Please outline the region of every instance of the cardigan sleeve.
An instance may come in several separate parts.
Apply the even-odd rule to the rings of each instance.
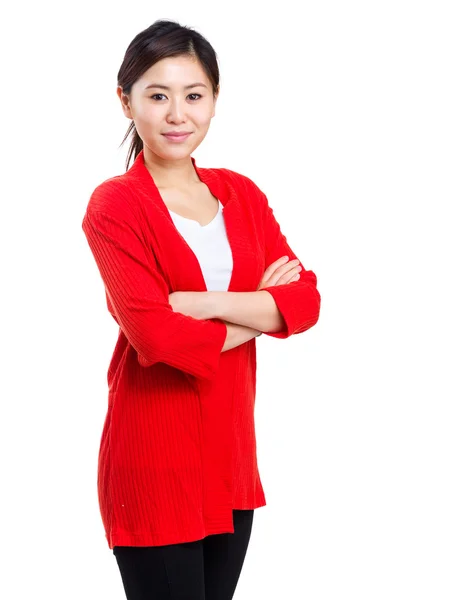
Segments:
[[[140,365],[146,368],[160,361],[198,378],[212,379],[217,372],[221,353],[227,334],[227,325],[219,319],[200,320],[174,311],[168,300],[168,286],[158,269],[152,251],[148,251],[140,233],[131,218],[88,207],[82,222],[82,227],[104,283],[106,294],[116,315],[116,320],[130,343],[136,351]]]
[[[299,264],[302,268],[299,280],[284,284],[262,288],[262,290],[270,293],[274,299],[278,308],[284,319],[285,325],[282,330],[274,332],[262,332],[266,335],[281,339],[287,338],[295,334],[301,333],[315,325],[319,318],[321,298],[317,286],[317,278],[314,272],[306,269],[300,260]],[[289,245],[286,237],[283,233],[265,194],[256,186],[260,199],[265,249],[265,262],[266,268],[272,263],[286,254],[290,260],[299,259]]]

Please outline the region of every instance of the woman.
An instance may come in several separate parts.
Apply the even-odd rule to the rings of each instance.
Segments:
[[[125,173],[103,181],[91,194],[82,226],[105,286],[107,307],[119,327],[119,335],[108,370],[108,409],[101,439],[98,468],[98,496],[108,544],[116,558],[128,600],[156,598],[232,599],[250,539],[254,509],[266,504],[257,465],[254,416],[256,361],[255,337],[262,333],[281,339],[306,331],[317,322],[321,303],[315,273],[305,270],[287,243],[264,194],[248,177],[227,169],[198,167],[192,153],[206,137],[219,92],[219,74],[216,55],[209,42],[194,30],[162,19],[137,35],[129,45],[118,75],[117,90],[125,116],[132,121],[124,139],[134,130]]]

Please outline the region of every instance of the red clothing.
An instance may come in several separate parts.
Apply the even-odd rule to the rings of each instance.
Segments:
[[[221,354],[227,332],[226,324],[220,319],[200,320],[173,311],[167,296],[174,291],[207,291],[197,258],[177,229],[144,162],[143,150],[127,172],[103,181],[92,193],[81,225],[103,280],[108,310],[119,326],[119,336],[107,371],[108,407],[100,444],[97,487],[101,514],[110,550],[116,545],[137,546],[154,546],[197,540],[211,534],[233,532],[232,509],[255,509],[266,504],[257,464],[254,413],[256,385],[256,338]],[[297,259],[283,235],[264,194],[248,177],[224,168],[199,168],[191,157],[197,175],[224,206],[224,219],[233,257],[233,272],[228,291],[235,292],[255,291],[267,266],[284,254]],[[301,267],[300,279],[292,283],[265,288],[273,297],[285,320],[285,330],[263,334],[282,339],[303,332],[318,322],[320,299],[315,273]]]

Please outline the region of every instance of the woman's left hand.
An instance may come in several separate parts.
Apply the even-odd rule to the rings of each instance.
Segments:
[[[210,313],[210,305],[208,292],[178,291],[169,294],[169,303],[172,307],[174,312],[178,312],[191,317],[201,320],[209,319],[213,317]]]

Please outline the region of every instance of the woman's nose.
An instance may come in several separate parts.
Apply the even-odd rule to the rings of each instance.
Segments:
[[[175,100],[170,103],[169,116],[172,120],[181,120],[184,118],[185,114],[185,106],[184,106],[182,101],[180,100]]]

